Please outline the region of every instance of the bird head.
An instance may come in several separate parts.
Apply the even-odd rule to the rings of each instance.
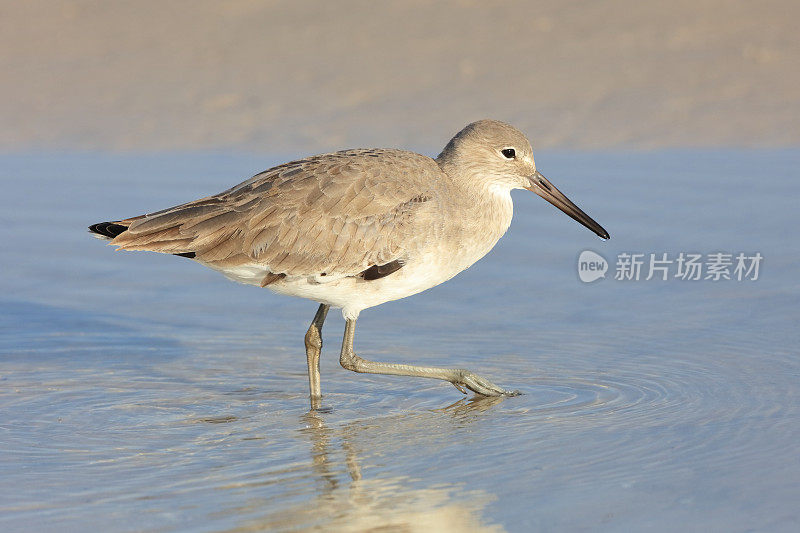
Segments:
[[[490,190],[506,193],[513,189],[526,189],[537,194],[604,239],[610,238],[607,231],[572,202],[536,169],[531,144],[523,133],[506,123],[494,120],[481,120],[469,124],[453,137],[436,160],[447,174],[459,180],[478,180]]]

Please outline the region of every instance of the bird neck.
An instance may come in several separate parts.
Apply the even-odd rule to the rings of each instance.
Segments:
[[[453,217],[459,220],[460,225],[470,226],[467,229],[474,234],[480,234],[480,240],[490,241],[492,246],[509,228],[513,214],[513,205],[510,192],[511,188],[479,174],[478,169],[471,169],[461,164],[455,165],[441,156],[437,160],[449,184],[450,194],[462,200],[456,203],[458,212],[453,212]]]

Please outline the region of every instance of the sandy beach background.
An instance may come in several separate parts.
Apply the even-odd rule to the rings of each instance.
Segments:
[[[785,147],[800,143],[800,31],[800,3],[787,0],[752,2],[709,0],[642,2],[633,0],[533,2],[468,1],[435,3],[415,1],[371,2],[142,1],[132,2],[58,1],[4,2],[0,2],[0,151],[65,150],[161,151],[215,149],[297,154],[358,146],[399,146],[426,150],[438,148],[468,121],[489,116],[508,121],[530,134],[536,147],[567,149],[644,149],[668,147]]]

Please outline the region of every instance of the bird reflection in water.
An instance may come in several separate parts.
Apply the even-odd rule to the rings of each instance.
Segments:
[[[438,483],[428,488],[421,487],[421,479],[384,472],[377,466],[362,469],[362,458],[391,456],[394,450],[413,445],[435,451],[446,445],[449,431],[431,432],[430,417],[441,421],[441,414],[448,414],[455,429],[471,424],[494,405],[503,401],[503,397],[478,397],[468,401],[463,399],[441,409],[374,420],[348,423],[339,429],[328,427],[325,422],[326,413],[313,410],[302,416],[300,433],[307,439],[310,446],[310,463],[316,494],[300,503],[271,513],[264,517],[239,527],[236,531],[278,530],[375,531],[500,532],[505,530],[481,516],[484,510],[495,498],[483,490],[467,489],[461,486]]]

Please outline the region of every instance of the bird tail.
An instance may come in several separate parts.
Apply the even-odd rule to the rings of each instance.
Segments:
[[[133,221],[145,217],[142,216],[122,221],[106,222],[102,222],[90,225],[88,228],[90,233],[95,237],[99,239],[112,241],[122,234],[127,231],[130,225]],[[195,252],[186,252],[174,253],[173,251],[173,255],[190,258],[195,258]]]
[[[129,226],[121,224],[119,221],[114,222],[102,222],[93,224],[88,227],[89,231],[94,237],[105,240],[111,240],[127,230]]]

